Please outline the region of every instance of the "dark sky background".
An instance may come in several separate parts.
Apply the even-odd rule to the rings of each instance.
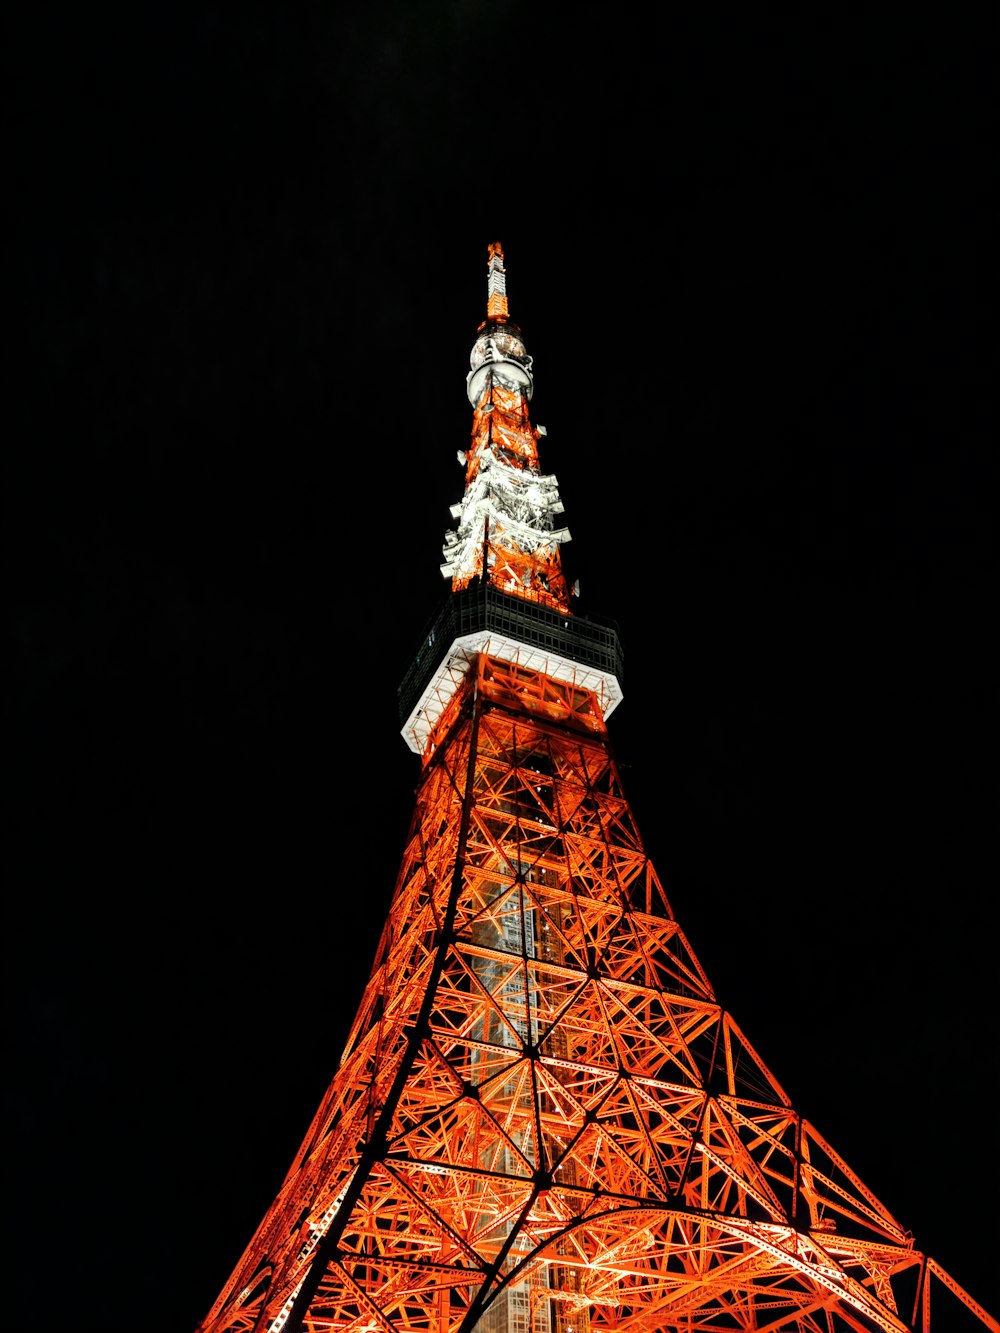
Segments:
[[[472,419],[464,391],[469,349],[485,312],[487,243],[505,244],[510,305],[534,357],[543,467],[559,476],[582,612],[617,618],[625,650],[625,700],[609,724],[631,802],[674,909],[718,992],[801,1110],[949,1272],[994,1310],[997,1183],[995,667],[987,632],[995,615],[995,337],[991,318],[994,32],[983,6],[808,6],[776,16],[753,8],[453,3],[16,5],[8,20],[9,424],[4,436],[9,639],[6,976],[12,989],[4,1328],[83,1333],[193,1333],[273,1196],[333,1072],[364,985],[401,856],[419,765],[400,737],[395,690],[447,588],[437,569]]]

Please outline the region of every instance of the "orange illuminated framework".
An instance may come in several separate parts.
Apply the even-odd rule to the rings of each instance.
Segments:
[[[558,614],[546,651],[490,631],[466,653],[444,643],[450,684],[425,738],[414,812],[377,954],[337,1070],[276,1199],[200,1328],[205,1333],[679,1333],[868,1333],[946,1333],[958,1328],[1000,1330],[997,1320],[936,1264],[791,1101],[715,992],[674,915],[635,822],[610,745],[601,693],[560,635]],[[494,547],[488,531],[496,510],[482,477],[500,462],[528,480],[538,475],[532,448],[505,461],[486,403],[528,437],[524,353],[511,347],[473,361],[469,387],[476,421],[458,533],[448,535],[446,570],[455,595],[477,580],[530,603],[548,580],[545,613],[566,612],[557,551],[549,540],[555,487],[528,523]],[[502,251],[490,247],[491,303],[505,294],[494,282]]]
[[[533,388],[532,360],[527,354],[519,327],[508,318],[504,264],[501,246],[490,245],[488,317],[480,326],[471,354],[466,392],[474,409],[471,448],[458,456],[466,467],[463,499],[451,511],[459,526],[447,534],[442,571],[456,592],[483,578],[505,593],[568,612],[570,596],[561,562],[560,547],[571,535],[555,521],[563,510],[556,478],[540,472],[537,442],[543,432],[532,425],[528,410]]]
[[[503,591],[569,612],[569,592],[561,564],[560,542],[568,539],[568,532],[538,527],[538,517],[552,502],[545,489],[550,479],[540,477],[537,470],[537,436],[528,419],[526,402],[518,392],[493,381],[475,406],[472,445],[467,456],[465,494],[479,500],[472,507],[477,539],[466,543],[466,557],[454,565],[452,585],[456,592],[480,578],[485,567],[490,583]]]

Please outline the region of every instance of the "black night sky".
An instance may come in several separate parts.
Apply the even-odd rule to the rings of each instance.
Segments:
[[[8,21],[9,423],[6,433],[7,731],[8,1227],[2,1327],[44,1333],[192,1333],[277,1189],[340,1056],[392,889],[419,767],[399,735],[395,689],[447,588],[437,569],[472,419],[464,391],[469,349],[485,311],[487,243],[504,243],[510,303],[534,360],[543,467],[559,476],[581,613],[617,618],[626,655],[625,700],[609,725],[633,807],[674,909],[719,994],[795,1102],[934,1257],[994,1311],[997,1170],[995,657],[995,331],[983,338],[989,283],[995,30],[976,6],[810,6],[779,16],[754,7],[530,6],[514,0],[366,4],[19,5]]]

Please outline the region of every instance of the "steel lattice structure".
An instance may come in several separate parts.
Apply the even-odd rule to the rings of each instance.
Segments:
[[[413,818],[377,955],[337,1072],[274,1202],[201,1328],[201,1333],[470,1333],[724,1333],[732,1331],[944,1330],[1000,1324],[936,1264],[810,1123],[803,1119],[715,993],[671,909],[623,791],[605,722],[622,694],[615,632],[574,617],[561,564],[558,486],[538,469],[538,431],[530,423],[531,363],[507,309],[502,250],[490,246],[488,312],[473,349],[468,390],[474,413],[464,495],[443,552],[452,595],[401,690],[402,733],[423,762]]]

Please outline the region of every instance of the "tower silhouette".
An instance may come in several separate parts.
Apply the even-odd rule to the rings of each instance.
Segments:
[[[507,304],[503,249],[489,246],[487,314],[474,341],[466,389],[474,412],[462,500],[454,505],[441,568],[451,589],[399,689],[401,733],[421,764],[414,812],[378,950],[338,1067],[275,1200],[200,1327],[201,1333],[362,1333],[565,1333],[760,1330],[939,1330],[1000,1324],[930,1257],[791,1101],[713,990],[667,900],[623,790],[605,723],[622,697],[622,652],[615,626],[574,613],[559,549],[566,539],[557,480],[539,468],[539,430],[531,423],[532,363]]]

